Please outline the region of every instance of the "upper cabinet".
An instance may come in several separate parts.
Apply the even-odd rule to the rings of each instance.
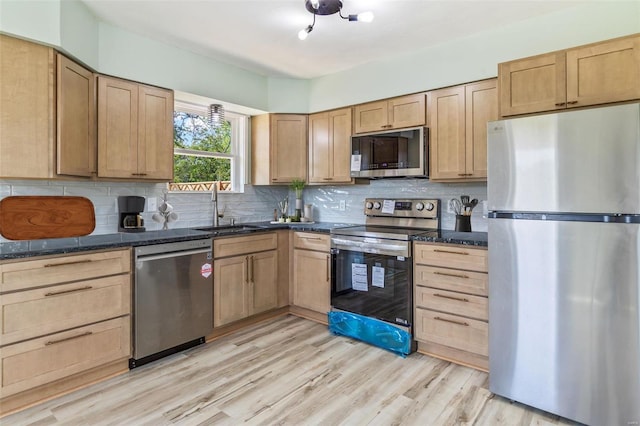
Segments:
[[[96,109],[95,74],[60,54],[57,54],[57,173],[61,175],[82,176],[91,177],[96,175],[97,142],[96,129]]]
[[[98,76],[98,177],[168,180],[173,179],[173,91],[147,86],[129,81],[110,77]]]
[[[0,34],[0,178],[50,178],[54,176],[55,154],[55,52],[50,48]]]
[[[425,93],[404,96],[386,100],[357,105],[354,108],[354,133],[364,133],[377,131],[420,126],[425,125]]]
[[[309,183],[351,183],[350,170],[350,140],[352,124],[352,112],[351,107],[337,110],[309,115]]]
[[[473,180],[485,180],[487,175],[487,122],[498,119],[497,84],[496,79],[492,79],[475,83],[436,90],[429,93],[430,161],[429,178],[434,181]]]
[[[267,114],[252,117],[251,136],[252,149],[251,153],[252,185],[265,185],[283,183],[289,183],[295,178],[306,180],[307,174],[307,116],[300,114]]]
[[[504,117],[515,115],[557,110],[569,108],[640,99],[640,34],[556,52],[512,61],[499,64],[500,115]]]

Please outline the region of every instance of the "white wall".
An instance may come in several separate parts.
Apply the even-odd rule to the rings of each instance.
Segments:
[[[0,0],[0,32],[17,35],[22,38],[29,39],[56,46],[60,46],[60,33],[59,29],[60,17],[60,6],[58,0],[35,0],[31,1],[19,0]]]
[[[405,55],[382,59],[352,69],[312,80],[310,86],[309,111],[319,111],[404,94],[443,87],[497,76],[497,63],[640,32],[640,1],[598,1],[580,5],[467,37],[455,40]]]
[[[99,65],[99,43],[98,20],[83,4],[76,0],[71,1],[65,0],[60,3],[60,35],[61,45],[64,51],[75,58],[83,62],[91,68],[98,69]]]

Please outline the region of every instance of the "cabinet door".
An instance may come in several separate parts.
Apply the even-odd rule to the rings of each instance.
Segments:
[[[125,178],[134,178],[138,176],[138,85],[134,83],[123,80],[99,76],[98,81],[98,176],[102,177]]]
[[[48,178],[53,177],[55,122],[55,58],[53,49],[7,36],[0,35],[0,177],[21,178]]]
[[[214,327],[218,327],[249,316],[249,307],[247,301],[249,296],[248,291],[248,278],[249,256],[238,256],[214,261]]]
[[[357,105],[354,107],[355,121],[355,133],[364,133],[387,129],[389,121],[388,115],[389,111],[387,100],[384,101],[380,101]]]
[[[431,180],[442,179],[459,179],[466,175],[465,128],[465,89],[463,85],[430,92],[430,130],[431,134],[430,153],[430,166],[429,175]]]
[[[330,257],[328,253],[295,249],[294,254],[293,301],[294,305],[321,313],[325,313],[329,311],[330,307]]]
[[[329,135],[329,112],[314,114],[309,116],[309,182],[324,183],[331,179],[331,157]]]
[[[621,39],[580,48],[571,49],[566,52],[567,80],[567,107],[573,107],[631,100],[640,98],[640,35],[628,38]]]
[[[466,125],[466,144],[465,148],[466,160],[466,172],[469,178],[487,178],[487,122],[498,119],[497,80],[492,80],[468,85],[465,87]]]
[[[499,64],[498,72],[500,99],[500,116],[507,116],[560,109],[564,109],[566,105],[566,89],[565,56],[564,52],[557,52]]]
[[[173,180],[173,113],[174,107],[173,92],[169,90],[140,85],[139,90],[138,142],[137,153],[139,176],[144,178],[169,180]]]
[[[309,115],[309,182],[322,183],[351,183],[350,168],[350,160],[351,154],[350,145],[352,108],[347,108],[323,113]]]
[[[352,131],[352,112],[351,108],[346,108],[329,112],[329,129],[331,156],[331,169],[330,182],[339,183],[350,183],[352,180],[350,174],[351,144],[350,140]]]
[[[402,128],[420,126],[425,125],[425,93],[405,96],[392,99],[388,101],[389,117],[389,128]]]
[[[272,173],[271,180],[275,183],[287,183],[296,178],[306,180],[307,174],[307,117],[303,115],[289,114],[276,114],[271,116],[271,161]]]
[[[250,315],[255,314],[277,308],[278,302],[278,260],[277,251],[276,250],[255,254],[250,256],[249,273],[249,280],[252,286],[252,293]]]
[[[89,177],[96,174],[96,155],[97,148],[96,125],[96,106],[95,77],[93,73],[62,55],[58,53],[57,61],[57,173],[61,175],[84,176]]]

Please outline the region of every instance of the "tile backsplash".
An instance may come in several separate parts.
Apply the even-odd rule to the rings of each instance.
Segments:
[[[486,183],[434,183],[424,179],[386,179],[372,181],[368,184],[337,186],[307,186],[303,192],[304,204],[314,204],[314,217],[316,221],[333,222],[364,223],[363,200],[368,197],[389,198],[439,198],[442,202],[442,214],[441,225],[443,229],[453,229],[456,217],[447,211],[448,200],[463,194],[486,201],[487,192]],[[164,183],[152,183],[86,182],[49,180],[0,180],[0,199],[12,195],[56,195],[85,196],[94,203],[96,218],[96,227],[93,234],[107,234],[117,232],[118,215],[116,201],[119,195],[135,195],[147,197],[156,197],[159,205],[167,187]],[[245,185],[245,193],[219,194],[219,211],[225,212],[221,224],[229,223],[231,217],[238,223],[272,220],[277,203],[288,196],[290,201],[290,211],[293,212],[295,195],[287,186],[259,186]],[[177,228],[212,225],[212,209],[210,193],[168,193],[168,200],[179,216],[177,221],[168,225],[172,228]],[[487,221],[482,215],[481,203],[472,214],[472,230],[477,231],[487,231]],[[146,211],[143,216],[147,230],[157,230],[162,228],[162,224],[152,221],[151,216],[154,212]],[[340,209],[340,201],[344,201],[344,210]]]

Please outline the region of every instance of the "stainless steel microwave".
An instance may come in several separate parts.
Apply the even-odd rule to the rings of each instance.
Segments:
[[[427,149],[428,128],[424,127],[411,128],[372,133],[353,135],[351,139],[351,176],[363,178],[401,177],[427,177],[428,173]]]

